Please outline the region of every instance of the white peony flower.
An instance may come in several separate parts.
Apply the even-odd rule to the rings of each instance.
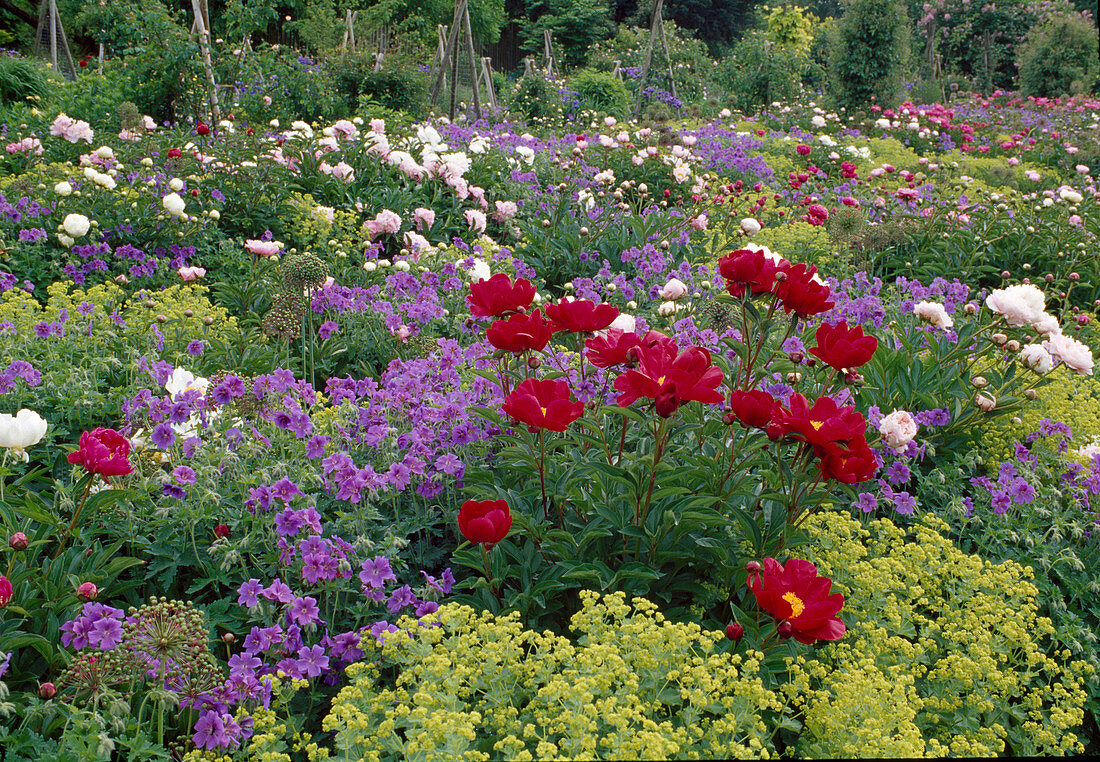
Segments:
[[[30,460],[24,449],[39,443],[44,436],[48,428],[47,422],[37,413],[28,409],[22,409],[14,416],[7,414],[0,414],[0,447],[12,450],[24,461]]]
[[[913,313],[918,317],[934,326],[945,330],[953,327],[953,320],[940,303],[922,301],[913,306]]]
[[[1048,351],[1042,346],[1038,344],[1028,344],[1023,346],[1019,354],[1020,361],[1039,374],[1046,374],[1053,368],[1054,360]]]
[[[1045,296],[1042,291],[1032,284],[1019,284],[993,291],[986,299],[985,304],[993,312],[1004,317],[1009,327],[1021,327],[1031,325],[1042,317],[1045,311]]]
[[[63,218],[62,226],[68,236],[74,239],[81,238],[89,232],[90,228],[90,222],[86,216],[80,214],[72,213]]]
[[[177,217],[182,216],[185,211],[185,201],[176,193],[172,193],[162,198],[163,208],[170,214]]]
[[[66,197],[72,194],[73,190],[72,185],[66,181],[60,181],[54,187],[54,192],[61,196]]]
[[[201,394],[205,394],[210,382],[207,378],[197,376],[182,367],[175,367],[172,374],[165,383],[165,388],[172,396],[173,400],[185,392],[191,390],[196,390]]]

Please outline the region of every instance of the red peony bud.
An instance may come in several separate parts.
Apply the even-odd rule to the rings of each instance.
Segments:
[[[230,528],[225,524],[219,524],[215,526],[214,531],[215,535],[219,538],[225,538],[229,537],[230,533]]]
[[[196,125],[195,129],[198,135],[203,136],[210,135],[211,129],[208,125],[201,121],[198,121]]]
[[[24,550],[28,547],[29,543],[28,539],[25,533],[21,532],[16,532],[9,538],[9,545],[13,550],[20,551]]]
[[[778,626],[778,634],[781,639],[785,640],[790,638],[793,632],[793,627],[789,621],[782,621]]]
[[[735,622],[727,625],[726,630],[726,637],[733,642],[738,642],[744,637],[744,627]]]
[[[51,682],[43,682],[38,689],[38,696],[44,700],[49,700],[55,697],[57,693],[56,686]]]
[[[757,560],[751,560],[746,563],[746,570],[750,573],[758,573],[762,570],[762,566]]]

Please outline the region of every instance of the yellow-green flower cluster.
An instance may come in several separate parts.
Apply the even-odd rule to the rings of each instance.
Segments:
[[[190,340],[227,339],[238,334],[236,318],[230,316],[226,310],[211,303],[206,286],[194,284],[175,284],[163,290],[151,291],[140,290],[129,295],[116,283],[105,283],[80,289],[71,281],[58,281],[47,286],[47,301],[43,303],[21,289],[10,289],[0,294],[0,322],[10,321],[19,336],[33,335],[35,324],[59,320],[63,309],[68,313],[66,335],[83,336],[93,343],[104,338],[106,332],[145,344],[149,335],[149,324],[157,322],[166,340],[166,347],[182,351]],[[125,323],[121,329],[115,321],[116,317]],[[89,335],[89,321],[93,327]]]
[[[1025,405],[1014,418],[1001,418],[984,433],[981,442],[995,464],[1013,457],[1015,441],[1023,441],[1027,435],[1038,430],[1040,421],[1047,418],[1069,425],[1073,433],[1073,448],[1100,441],[1100,377],[1084,376],[1071,372],[1064,366],[1060,366],[1047,375],[1050,383],[1037,390],[1038,399]],[[1040,440],[1033,446],[1041,448],[1046,447],[1052,452],[1056,449],[1056,441]]]
[[[800,219],[787,224],[767,226],[752,238],[752,242],[766,247],[775,252],[798,252],[798,262],[817,265],[819,269],[831,273],[837,271],[836,258],[826,227],[819,225],[812,225]]]
[[[362,228],[362,215],[354,211],[324,207],[310,195],[292,194],[291,202],[287,209],[293,212],[285,220],[292,239],[299,241],[304,249],[335,254],[342,252],[347,256],[362,249],[367,237]],[[327,219],[330,213],[333,219]]]
[[[1052,621],[1040,615],[1031,569],[1009,561],[998,564],[959,551],[944,534],[948,525],[928,516],[909,535],[885,519],[872,523],[869,530],[853,519],[834,514],[813,517],[816,541],[809,557],[846,593],[846,619],[853,623],[843,640],[791,665],[791,682],[785,689],[805,717],[797,751],[807,757],[900,756],[989,756],[1006,752],[1028,755],[1059,755],[1084,751],[1076,733],[1083,721],[1084,682],[1093,669],[1082,662],[1069,662],[1069,652],[1056,650]]]
[[[446,759],[758,758],[773,756],[772,731],[761,715],[782,708],[775,694],[765,688],[758,672],[763,654],[733,655],[722,647],[722,634],[703,631],[698,625],[667,622],[651,602],[635,598],[629,605],[621,592],[605,596],[586,592],[571,625],[576,640],[524,628],[516,614],[498,616],[455,604],[444,605],[438,612],[440,626],[418,629],[415,639],[402,632],[387,636],[381,651],[382,663],[398,668],[394,682],[382,681],[377,667],[363,663],[347,669],[352,682],[337,696],[322,728],[335,733],[333,759],[372,760],[401,758]]]

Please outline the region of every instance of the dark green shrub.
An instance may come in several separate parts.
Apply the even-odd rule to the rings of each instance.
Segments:
[[[763,33],[754,30],[749,32],[734,48],[731,55],[723,60],[719,73],[719,79],[738,109],[747,112],[778,100],[792,100],[799,94],[802,58],[794,48],[770,42]]]
[[[1088,92],[1095,86],[1099,69],[1097,31],[1096,25],[1079,15],[1052,18],[1044,24],[1032,30],[1019,51],[1019,86],[1022,94],[1028,96],[1056,96]]]
[[[405,112],[416,117],[425,116],[427,109],[428,86],[426,77],[418,72],[406,71],[382,71],[368,73],[361,81],[360,97],[369,99],[391,110]]]
[[[900,98],[901,83],[908,62],[909,42],[908,20],[904,5],[896,0],[853,0],[840,20],[839,39],[831,61],[831,76],[838,105],[851,111],[875,103],[883,107],[895,105]]]
[[[576,92],[578,98],[582,103],[583,107],[618,117],[626,117],[631,105],[630,94],[622,80],[608,72],[603,72],[585,69],[569,78],[569,87]]]

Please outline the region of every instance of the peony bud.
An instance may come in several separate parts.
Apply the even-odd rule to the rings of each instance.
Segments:
[[[758,573],[762,570],[762,566],[757,560],[751,560],[746,563],[746,569],[750,574],[754,573]]]
[[[43,682],[39,687],[37,692],[39,697],[44,700],[49,700],[55,697],[57,693],[56,686],[51,682]]]
[[[727,625],[726,630],[726,637],[733,642],[738,642],[744,637],[744,627],[735,622]]]
[[[25,533],[21,532],[16,532],[9,538],[9,545],[13,550],[20,551],[24,550],[28,547],[29,543],[28,539]]]
[[[93,600],[97,598],[99,592],[97,586],[91,582],[83,582],[76,589],[77,596],[81,599],[87,601]]]
[[[214,530],[214,534],[219,538],[228,538],[230,534],[230,529],[227,525],[223,523],[215,526]]]
[[[786,640],[790,638],[792,634],[792,626],[789,621],[781,621],[777,630],[778,635],[781,639]]]

